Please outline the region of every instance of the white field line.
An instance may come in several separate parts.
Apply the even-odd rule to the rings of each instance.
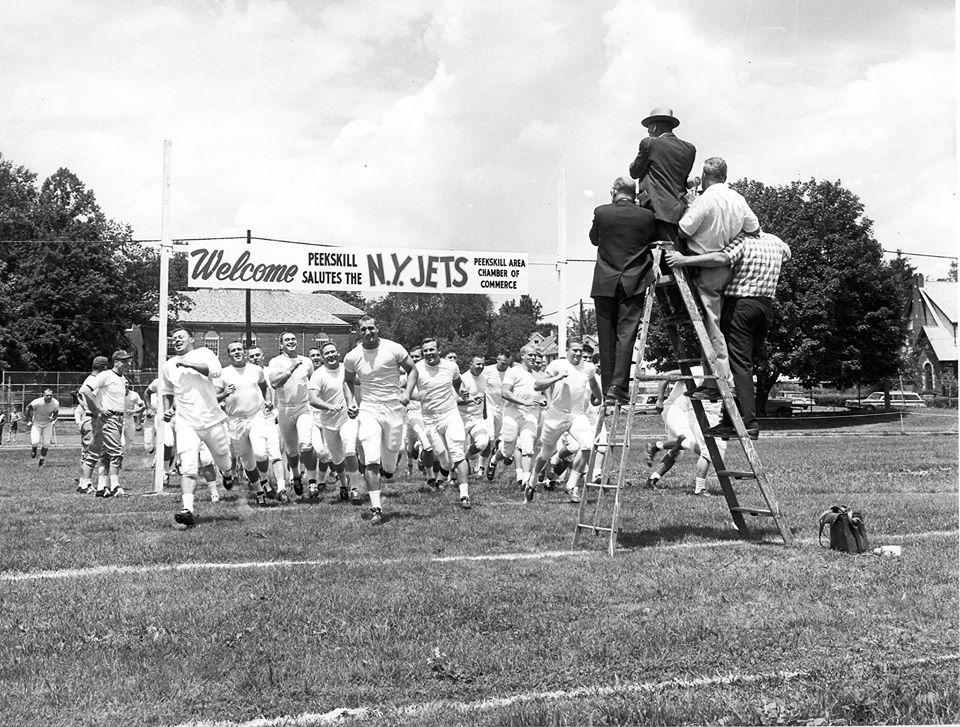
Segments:
[[[319,568],[335,566],[387,566],[420,563],[425,564],[436,563],[441,564],[470,562],[515,561],[585,557],[600,551],[580,549],[542,552],[439,556],[427,559],[409,558],[391,558],[358,560],[320,559],[158,564],[138,566],[108,565],[85,568],[38,571],[14,571],[0,572],[0,582],[76,579],[109,575],[136,575],[171,572],[234,570],[247,570],[302,567]],[[653,545],[620,550],[642,552],[755,546],[755,541],[732,539],[728,540]],[[941,530],[902,534],[870,534],[874,542],[937,538],[958,535],[959,530]],[[807,545],[817,544],[817,540],[812,539],[796,539],[796,543]],[[773,546],[779,541],[768,541]]]
[[[338,708],[325,713],[307,713],[269,718],[260,718],[243,722],[225,721],[202,721],[183,723],[176,727],[309,727],[334,723],[346,720],[362,720],[370,717],[395,715],[401,718],[415,718],[444,711],[465,712],[498,710],[522,703],[589,698],[601,698],[624,694],[649,693],[671,688],[695,688],[786,681],[814,675],[814,670],[779,671],[751,674],[730,674],[691,678],[676,678],[662,681],[621,684],[610,686],[579,687],[575,689],[519,693],[512,695],[468,702],[438,701],[415,704],[399,708],[383,710],[366,707],[356,708]],[[942,655],[898,662],[868,665],[875,669],[908,667],[959,661],[960,655]]]

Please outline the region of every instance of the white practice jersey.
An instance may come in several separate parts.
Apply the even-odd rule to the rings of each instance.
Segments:
[[[344,369],[342,365],[332,370],[324,365],[316,370],[312,375],[309,384],[309,390],[317,392],[322,400],[327,404],[340,407],[339,411],[319,410],[314,409],[315,412],[319,412],[321,426],[327,429],[338,430],[347,421],[348,417],[346,410],[346,398],[344,392]]]
[[[452,411],[456,411],[458,395],[453,386],[453,381],[460,377],[459,370],[454,362],[441,358],[436,366],[431,366],[424,360],[417,362],[418,378],[417,389],[419,389],[423,415],[427,419],[436,419]]]
[[[265,381],[265,375],[261,367],[248,363],[240,368],[231,365],[223,368],[221,376],[214,380],[214,386],[218,392],[223,392],[230,384],[235,387],[234,393],[222,401],[221,405],[229,417],[241,419],[247,419],[262,412],[265,402],[261,388],[261,384]]]
[[[308,410],[308,397],[307,393],[310,377],[313,372],[313,363],[308,357],[300,355],[292,358],[283,353],[271,359],[268,365],[267,373],[268,377],[288,372],[297,360],[301,362],[286,382],[282,386],[274,387],[274,403],[276,407],[291,411],[300,409]]]
[[[559,373],[565,373],[566,377],[554,383],[550,389],[550,407],[566,413],[583,414],[587,412],[591,394],[590,381],[595,375],[595,368],[592,363],[582,361],[579,365],[575,366],[565,359],[558,359],[549,363],[544,372],[545,376],[552,376]]]
[[[486,378],[483,372],[475,376],[469,369],[461,374],[462,386],[462,390],[466,390],[469,404],[461,408],[461,413],[465,420],[469,420],[480,419],[484,417],[484,406],[487,388]]]
[[[368,349],[359,344],[346,355],[343,362],[345,370],[354,374],[360,387],[360,405],[373,404],[399,405],[401,364],[409,355],[402,345],[387,339],[380,339],[377,348]]]
[[[94,375],[91,389],[99,398],[101,409],[113,412],[124,412],[126,408],[125,400],[127,389],[127,381],[125,377],[116,373],[112,368]]]
[[[527,369],[523,364],[509,368],[503,379],[503,387],[506,388],[513,384],[512,392],[514,397],[532,403],[520,405],[505,400],[505,406],[518,409],[522,413],[536,412],[539,408],[539,402],[542,398],[540,393],[534,389],[535,374]]]
[[[159,394],[173,396],[178,420],[195,429],[206,429],[222,422],[226,419],[226,415],[220,407],[212,380],[220,376],[222,369],[217,356],[208,348],[200,347],[181,355],[171,357],[164,363],[160,373]],[[204,375],[194,369],[177,366],[181,363],[204,364],[208,369],[208,374]]]
[[[50,402],[47,402],[41,397],[32,401],[29,405],[33,410],[33,423],[39,426],[44,426],[50,423],[61,406],[56,398],[52,398]]]

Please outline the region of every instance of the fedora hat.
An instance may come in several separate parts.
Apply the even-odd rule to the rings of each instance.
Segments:
[[[647,117],[642,120],[642,126],[646,127],[652,123],[661,122],[668,124],[672,128],[676,128],[681,122],[676,118],[672,109],[665,107],[659,107],[653,109]]]

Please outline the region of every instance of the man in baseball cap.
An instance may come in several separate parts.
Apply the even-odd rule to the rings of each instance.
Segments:
[[[654,108],[642,122],[649,135],[640,141],[638,153],[629,170],[632,178],[638,180],[642,203],[654,212],[658,239],[679,243],[679,232],[678,223],[685,210],[684,196],[687,190],[686,183],[693,166],[696,153],[694,145],[679,138],[672,132],[680,123],[670,108]]]

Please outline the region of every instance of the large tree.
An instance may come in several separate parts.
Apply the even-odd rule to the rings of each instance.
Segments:
[[[0,309],[0,353],[4,365],[13,368],[86,369],[94,355],[108,353],[126,343],[123,333],[132,323],[143,323],[156,311],[156,287],[144,288],[143,271],[152,256],[131,240],[131,229],[106,217],[93,194],[76,175],[63,167],[44,181],[39,190],[30,191],[34,178],[31,172],[0,162],[0,231],[3,235],[3,267],[0,283],[7,292],[7,304]]]
[[[522,295],[518,301],[511,300],[502,304],[496,316],[492,322],[488,354],[493,355],[503,350],[515,353],[528,342],[532,332],[541,329],[540,322],[542,318],[542,305],[536,300],[527,295]],[[544,335],[548,335],[546,331],[540,330]]]
[[[413,293],[391,293],[384,297],[367,303],[366,310],[377,319],[377,323],[383,336],[400,342],[408,346],[420,343],[424,337],[437,337],[442,349],[450,348],[465,356],[473,353],[486,351],[493,306],[488,296],[479,294],[463,295],[429,295]]]
[[[883,261],[881,246],[873,236],[871,220],[864,215],[864,207],[858,197],[837,182],[811,180],[773,187],[752,180],[740,180],[731,186],[743,194],[758,217],[763,229],[782,238],[791,247],[792,259],[783,266],[766,345],[757,367],[757,399],[761,411],[772,386],[782,374],[798,378],[805,386],[825,381],[844,388],[859,382],[878,385],[896,377],[901,364],[901,351],[905,334],[904,312],[909,298],[908,283],[912,270],[902,257],[890,263]],[[663,364],[671,357],[661,330],[654,334],[648,354]]]

